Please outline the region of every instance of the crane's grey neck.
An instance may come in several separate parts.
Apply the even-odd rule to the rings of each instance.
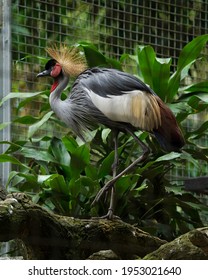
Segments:
[[[55,80],[54,81],[54,82],[51,88],[50,100],[53,99],[60,98],[63,90],[65,89],[69,81],[69,77],[65,75],[61,74],[63,75],[61,75]]]
[[[59,76],[57,80],[54,80],[54,84],[52,86],[52,90],[49,97],[49,102],[52,109],[57,115],[59,115],[58,113],[60,106],[58,106],[62,103],[61,96],[61,95],[63,91],[66,87],[67,86],[69,81],[69,77],[63,74]]]

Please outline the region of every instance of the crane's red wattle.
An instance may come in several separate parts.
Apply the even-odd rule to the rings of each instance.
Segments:
[[[58,81],[54,81],[54,83],[52,84],[50,92],[53,92],[56,88],[58,85]]]

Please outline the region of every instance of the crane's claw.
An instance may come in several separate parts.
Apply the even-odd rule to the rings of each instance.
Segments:
[[[107,214],[100,217],[92,217],[92,219],[96,220],[100,219],[115,220],[121,220],[121,219],[120,217],[113,214],[114,212],[112,208],[109,208]]]

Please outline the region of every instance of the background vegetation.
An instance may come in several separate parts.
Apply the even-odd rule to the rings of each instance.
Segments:
[[[111,167],[114,157],[112,137],[109,128],[100,128],[87,135],[88,143],[83,143],[69,132],[60,138],[43,135],[39,136],[39,130],[42,125],[50,123],[65,127],[50,111],[49,104],[44,102],[48,99],[49,90],[28,94],[12,93],[3,100],[21,98],[16,112],[21,110],[38,98],[43,100],[37,117],[26,115],[16,118],[13,122],[29,126],[27,139],[23,141],[16,141],[8,143],[9,147],[5,154],[0,155],[0,162],[8,161],[19,167],[11,172],[8,185],[10,191],[23,191],[30,195],[33,201],[56,213],[83,218],[105,214],[108,197],[92,208],[91,203],[97,192],[111,177]],[[176,169],[183,170],[192,165],[196,174],[201,176],[206,168],[208,157],[208,149],[197,144],[195,140],[204,137],[207,133],[208,121],[204,121],[197,130],[189,132],[183,131],[187,143],[181,154],[173,152],[167,154],[163,153],[154,139],[145,132],[137,132],[140,139],[147,142],[152,152],[147,162],[137,167],[131,174],[127,174],[118,180],[116,184],[116,214],[126,221],[135,224],[156,235],[171,240],[176,236],[189,230],[194,227],[202,227],[206,222],[205,217],[208,209],[192,194],[184,190],[182,181],[173,181],[170,175],[172,170]],[[184,47],[179,56],[177,70],[171,74],[171,58],[162,59],[157,57],[154,49],[150,46],[139,46],[135,55],[123,54],[120,61],[104,56],[92,43],[80,42],[79,47],[84,52],[89,66],[104,66],[122,69],[122,64],[129,58],[138,70],[135,74],[148,83],[161,98],[170,105],[171,109],[175,112],[178,122],[182,124],[190,115],[204,112],[208,106],[207,92],[208,88],[208,82],[195,83],[181,88],[181,84],[188,75],[192,64],[201,58],[200,54],[208,39],[208,34],[198,37]],[[128,135],[120,134],[119,141],[120,171],[139,155],[138,147]]]
[[[207,225],[207,206],[200,197],[184,190],[184,178],[202,176],[207,174],[208,151],[207,146],[207,72],[207,35],[202,35],[207,32],[207,1],[175,1],[171,3],[162,0],[148,1],[87,1],[62,0],[58,1],[36,1],[14,0],[12,6],[12,93],[3,100],[12,99],[12,142],[7,142],[8,148],[6,152],[0,155],[0,162],[11,162],[13,167],[7,185],[8,191],[22,191],[30,195],[33,201],[56,213],[83,218],[105,214],[107,205],[108,197],[104,198],[99,204],[92,208],[91,203],[97,192],[111,177],[111,166],[114,156],[111,130],[101,127],[87,136],[87,143],[83,143],[64,127],[51,111],[48,102],[50,80],[37,82],[36,75],[43,67],[47,60],[44,48],[51,42],[65,42],[70,45],[77,44],[85,55],[90,67],[103,66],[119,68],[138,76],[152,87],[157,94],[169,105],[176,115],[181,126],[187,143],[181,154],[177,153],[164,154],[151,136],[144,132],[138,132],[138,136],[149,145],[152,151],[149,160],[118,180],[116,184],[117,199],[116,204],[116,214],[126,221],[135,224],[153,234],[169,240],[193,228]],[[139,149],[132,139],[121,133],[119,137],[120,171],[139,155]],[[1,130],[8,124],[1,124]],[[64,94],[70,90],[70,85]]]

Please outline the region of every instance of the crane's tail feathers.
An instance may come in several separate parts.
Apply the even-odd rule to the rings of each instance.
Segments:
[[[161,147],[165,150],[169,152],[174,151],[176,152],[180,152],[180,150],[184,145],[185,144],[184,139],[182,136],[181,131],[179,130],[173,134],[171,134],[171,142],[168,141],[166,136],[167,136],[165,132],[163,135],[159,129],[156,131],[154,131],[154,134],[158,141]],[[169,134],[168,137],[170,136]]]
[[[160,107],[161,115],[161,126],[154,130],[153,131],[154,134],[161,146],[161,147],[167,151],[174,151],[178,152],[185,145],[185,141],[181,130],[176,121],[175,117],[170,109],[157,97],[158,103]]]

